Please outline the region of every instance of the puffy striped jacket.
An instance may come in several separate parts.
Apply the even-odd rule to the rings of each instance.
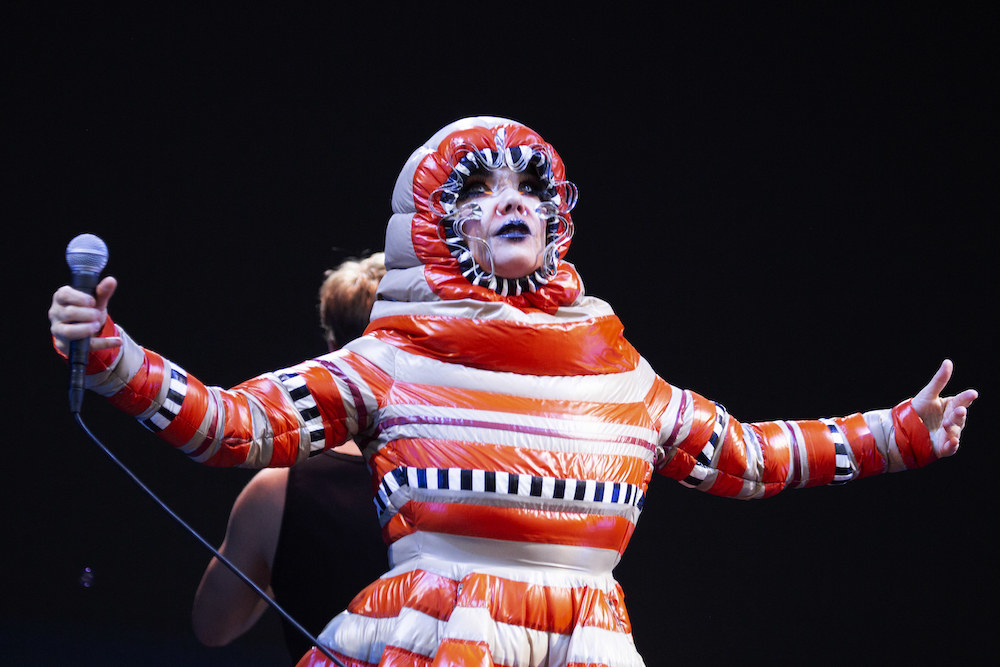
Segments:
[[[319,637],[349,665],[477,664],[521,665],[639,665],[621,592],[611,573],[627,545],[641,511],[651,474],[658,472],[705,492],[742,499],[763,498],[790,487],[843,483],[859,477],[929,463],[934,457],[927,432],[907,401],[893,409],[822,420],[741,423],[717,403],[663,381],[623,336],[623,327],[607,303],[585,295],[575,268],[563,259],[555,276],[500,292],[495,285],[471,283],[440,231],[441,212],[434,199],[468,145],[500,153],[514,146],[545,146],[555,177],[564,178],[560,158],[534,131],[506,119],[479,117],[456,122],[440,131],[411,156],[396,184],[386,242],[387,271],[367,334],[333,353],[254,378],[229,390],[207,386],[172,362],[133,343],[121,329],[123,348],[92,353],[87,384],[199,463],[226,466],[286,466],[352,438],[364,449],[372,475],[373,510],[390,550],[391,571],[367,588]],[[316,651],[299,664],[327,664]],[[117,328],[109,319],[105,336]]]

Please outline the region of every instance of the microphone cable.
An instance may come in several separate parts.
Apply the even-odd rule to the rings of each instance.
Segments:
[[[72,413],[78,425],[119,468],[152,499],[161,508],[174,519],[190,534],[207,549],[222,563],[287,621],[327,658],[339,667],[346,667],[343,662],[336,658],[328,648],[322,644],[305,628],[233,563],[223,555],[164,502],[130,469],[93,434],[83,420],[77,408]]]

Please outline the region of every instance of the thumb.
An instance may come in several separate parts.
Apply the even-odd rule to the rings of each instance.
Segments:
[[[117,288],[117,280],[112,276],[107,276],[99,282],[95,290],[96,308],[103,311],[107,311],[107,305]]]
[[[929,383],[918,393],[918,397],[926,401],[936,400],[949,381],[953,371],[953,364],[950,360],[945,359]]]

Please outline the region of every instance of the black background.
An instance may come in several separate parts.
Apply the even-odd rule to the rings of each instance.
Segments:
[[[935,8],[820,2],[665,7],[490,6],[368,4],[365,9],[151,8],[144,3],[5,6],[4,13],[5,275],[14,304],[6,309],[4,421],[8,429],[4,476],[5,586],[0,653],[12,664],[282,665],[282,650],[274,616],[226,650],[199,647],[189,633],[189,605],[208,553],[159,509],[78,430],[65,407],[65,367],[50,350],[45,313],[52,290],[67,279],[64,245],[79,232],[104,237],[120,287],[111,309],[134,337],[209,382],[225,386],[322,352],[314,296],[324,269],[350,254],[381,247],[394,177],[411,150],[446,123],[466,115],[504,115],[527,123],[556,145],[581,193],[571,254],[590,292],[613,303],[634,343],[665,379],[718,400],[743,421],[837,415],[894,404],[917,391],[946,356],[957,363],[952,389],[980,388],[960,455],[926,469],[747,503],[717,499],[656,478],[632,546],[619,568],[639,647],[649,664],[927,663],[995,654],[994,490],[993,421],[997,197],[996,14],[987,3],[953,3]],[[221,540],[230,503],[252,473],[195,466],[92,396],[87,398],[85,421],[172,507],[213,544]],[[78,583],[87,566],[95,572],[93,587]]]

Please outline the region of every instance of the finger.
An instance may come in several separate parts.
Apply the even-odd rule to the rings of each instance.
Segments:
[[[94,307],[96,303],[95,298],[91,295],[64,284],[53,294],[53,306],[75,306]]]
[[[977,391],[972,389],[968,389],[951,398],[951,404],[956,406],[969,407],[979,396]]]
[[[920,391],[918,395],[925,400],[931,400],[936,399],[947,384],[951,377],[953,369],[953,364],[950,360],[945,359],[935,374],[927,385]]]
[[[119,337],[91,337],[89,346],[91,351],[111,349],[121,347],[123,340]],[[57,336],[55,340],[56,347],[64,354],[68,354],[71,342],[75,340],[80,340],[86,336],[78,338],[67,337],[65,338]]]
[[[112,276],[107,276],[97,285],[95,293],[96,297],[96,308],[106,311],[107,305],[117,288],[117,280]]]
[[[939,450],[939,456],[949,456],[957,452],[960,446],[961,434],[965,427],[968,415],[968,406],[979,394],[973,390],[967,390],[949,401],[945,416],[942,422],[942,441]]]
[[[70,323],[75,324],[98,322],[101,318],[101,311],[93,307],[79,306],[55,306],[50,313],[50,319],[54,322]]]
[[[936,447],[936,453],[939,458],[948,457],[954,455],[958,451],[960,444],[959,438],[950,434],[946,434],[945,438],[939,447]]]
[[[99,337],[91,339],[90,348],[92,350],[102,350],[120,347],[122,344],[122,339],[119,337]]]
[[[966,407],[959,405],[948,411],[943,422],[943,427],[951,433],[951,428],[956,427],[960,430],[964,428],[966,422],[968,411]]]
[[[51,332],[56,339],[60,341],[72,341],[81,340],[93,336],[100,328],[100,324],[95,321],[93,322],[56,322],[51,328]]]

